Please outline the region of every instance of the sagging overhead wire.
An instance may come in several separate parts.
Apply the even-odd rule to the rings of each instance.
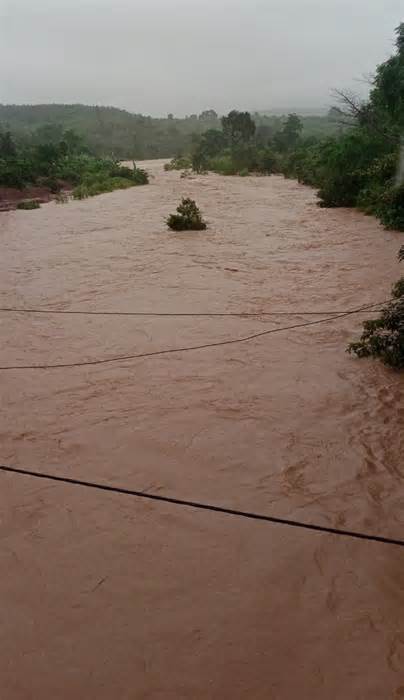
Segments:
[[[191,509],[207,511],[252,520],[262,521],[270,523],[348,538],[404,547],[404,540],[368,533],[346,530],[278,517],[247,511],[243,511],[223,506],[200,502],[181,499],[174,497],[166,496],[95,482],[91,482],[42,472],[30,469],[24,469],[0,464],[0,471],[17,475],[24,476],[76,486],[144,499]]]
[[[37,370],[62,369],[99,365],[153,357],[176,353],[181,353],[206,349],[248,342],[255,339],[273,334],[321,324],[333,321],[341,318],[360,313],[381,305],[382,304],[378,303],[365,306],[321,319],[282,327],[280,328],[270,329],[238,338],[198,345],[175,348],[171,348],[129,355],[123,355],[102,359],[70,363],[43,364],[31,365],[20,365],[0,366],[0,371]]]
[[[291,311],[281,310],[254,312],[163,312],[141,311],[103,311],[81,310],[49,309],[28,308],[20,307],[0,307],[0,313],[32,314],[53,315],[72,315],[95,316],[150,317],[207,317],[205,318],[218,317],[255,318],[274,316],[320,316],[339,315],[346,312],[343,310],[302,311],[296,310]],[[371,305],[375,307],[383,305],[386,302],[381,302]]]

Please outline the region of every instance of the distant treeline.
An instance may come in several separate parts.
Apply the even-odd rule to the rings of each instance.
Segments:
[[[283,117],[267,114],[232,111],[222,118],[212,109],[180,120],[169,114],[166,119],[146,117],[111,108],[70,105],[0,106],[0,184],[22,186],[40,176],[64,178],[72,157],[107,159],[115,169],[118,159],[136,159],[160,157],[174,157],[172,167],[192,166],[197,171],[211,170],[228,175],[259,173],[281,173],[318,189],[321,206],[331,207],[358,207],[367,213],[376,215],[386,227],[404,230],[404,22],[396,29],[396,52],[377,68],[368,102],[362,102],[350,93],[338,93],[338,106],[331,109],[327,116],[302,117],[294,113]],[[67,174],[73,179],[75,165]]]
[[[165,118],[153,118],[110,107],[49,104],[51,105],[0,105],[0,131],[4,132],[11,131],[15,140],[33,142],[39,144],[49,143],[56,144],[62,140],[64,132],[72,130],[83,140],[92,154],[123,159],[136,159],[169,158],[191,151],[199,135],[208,130],[220,128],[220,119],[217,113],[211,109],[180,119],[170,115]],[[341,128],[331,114],[327,116],[302,116],[303,135],[321,137],[337,133]],[[257,127],[257,132],[264,138],[271,137],[282,128],[286,118],[267,114],[254,113],[253,117]]]
[[[330,112],[327,122],[334,125],[334,133],[307,133],[304,119],[293,113],[275,122],[273,117],[268,124],[264,116],[259,119],[247,112],[233,111],[222,118],[218,128],[211,128],[195,138],[193,145],[188,154],[189,164],[197,171],[211,170],[224,175],[245,175],[252,172],[269,174],[280,173],[316,188],[318,192],[320,205],[326,207],[357,207],[366,213],[376,215],[386,227],[404,231],[404,23],[397,28],[396,51],[394,55],[378,67],[368,101],[363,103],[350,93],[336,93],[337,105]],[[183,167],[185,159],[174,159],[171,167]]]

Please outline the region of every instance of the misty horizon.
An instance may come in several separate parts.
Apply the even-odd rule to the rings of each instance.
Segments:
[[[394,30],[401,20],[401,0],[390,0],[372,7],[368,0],[357,0],[354,6],[345,0],[208,0],[202,5],[194,0],[149,0],[123,1],[117,6],[109,0],[61,0],[56,5],[49,0],[6,0],[1,10],[0,64],[2,68],[0,102],[4,104],[40,104],[55,103],[112,106],[136,113],[165,117],[169,112],[182,117],[211,108],[222,114],[234,108],[255,111],[327,110],[332,104],[331,90],[335,88],[348,88],[365,97],[368,87],[361,80],[392,52]]]

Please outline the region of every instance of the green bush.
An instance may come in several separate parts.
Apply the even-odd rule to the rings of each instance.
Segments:
[[[40,185],[48,189],[52,194],[56,194],[60,192],[61,190],[61,185],[59,181],[53,176],[47,176],[49,177],[42,178],[39,182]]]
[[[167,224],[170,229],[177,231],[186,231],[205,230],[207,226],[206,222],[203,220],[202,215],[194,200],[187,198],[183,198],[181,203],[177,208],[177,213],[169,216],[167,220]]]
[[[404,230],[404,185],[396,186],[394,183],[387,187],[379,197],[373,209],[376,214],[380,219],[383,225],[388,229]]]
[[[258,151],[256,161],[257,171],[261,173],[269,175],[278,172],[278,159],[274,151],[271,148],[267,147]]]
[[[348,352],[356,354],[359,358],[368,357],[375,357],[380,359],[386,364],[395,369],[404,369],[404,297],[402,296],[389,303],[383,311],[380,318],[376,320],[370,320],[363,322],[364,330],[359,341],[350,344],[348,348]]]
[[[127,189],[136,185],[134,182],[125,178],[115,177],[108,177],[98,180],[90,181],[88,180],[74,189],[72,193],[73,198],[79,200],[105,193],[112,192],[119,189]]]
[[[111,168],[110,173],[109,173],[111,177],[118,177],[125,178],[131,180],[134,176],[135,168],[131,168],[126,166],[123,166],[118,164],[114,164]]]
[[[169,162],[164,165],[164,171],[181,170],[186,170],[192,168],[192,162],[190,157],[186,156],[178,156],[174,158]]]
[[[90,195],[88,186],[82,184],[73,189],[72,193],[72,197],[77,200],[81,200],[89,197]]]
[[[134,165],[134,167],[131,178],[135,185],[145,185],[149,183],[149,178],[148,174],[145,170],[138,168]]]
[[[51,139],[50,141],[37,143],[34,137],[24,139],[15,145],[9,134],[0,137],[0,186],[24,188],[28,185],[37,184],[48,189],[53,194],[57,194],[65,183],[75,186],[74,198],[82,198],[120,188],[148,184],[148,174],[133,163],[133,169],[121,165],[117,160],[91,156],[79,137],[71,130],[65,132],[54,125],[49,125],[41,131],[42,136]]]
[[[392,290],[392,294],[393,298],[398,299],[402,297],[404,297],[404,277],[401,277],[393,286]]]
[[[30,210],[39,209],[40,207],[40,203],[36,200],[23,200],[25,201],[18,202],[17,205],[17,209],[22,210]]]
[[[360,191],[360,181],[358,177],[355,173],[334,173],[328,176],[318,193],[320,200],[320,206],[325,208],[346,207],[354,207],[357,202],[358,195]]]
[[[364,330],[359,341],[352,343],[348,346],[348,352],[355,354],[359,357],[375,357],[380,359],[386,364],[396,369],[404,369],[404,277],[401,277],[392,288],[392,300],[386,306],[378,319],[365,321],[363,325]],[[404,260],[404,245],[398,255],[399,260]]]
[[[133,163],[133,168],[121,165],[117,163],[112,163],[108,171],[107,167],[108,176],[114,178],[126,179],[136,185],[141,185],[148,184],[149,180],[147,172],[137,167],[135,163]]]
[[[12,159],[5,159],[0,158],[0,186],[21,189],[30,181],[29,170],[24,160],[24,159],[16,157]]]
[[[238,174],[242,171],[253,172],[257,171],[258,165],[258,151],[254,144],[239,143],[233,146],[230,152],[230,156],[236,173]]]
[[[238,171],[232,159],[231,155],[222,155],[211,158],[208,162],[208,169],[221,175],[228,176],[232,176],[237,175]]]

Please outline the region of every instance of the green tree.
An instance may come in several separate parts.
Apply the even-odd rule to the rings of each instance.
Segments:
[[[216,111],[212,109],[210,109],[202,112],[199,116],[199,121],[209,123],[216,123],[218,120],[218,115]]]
[[[256,130],[256,126],[249,112],[240,112],[236,110],[232,110],[227,116],[222,117],[222,124],[223,132],[229,145],[232,146],[241,142],[247,143],[252,140]]]
[[[192,165],[194,170],[198,172],[207,169],[209,159],[219,154],[226,147],[226,139],[224,134],[222,131],[214,129],[209,129],[199,138],[192,157]]]
[[[15,143],[10,132],[8,131],[3,134],[0,134],[0,158],[11,158],[15,156],[17,151]]]
[[[275,137],[276,144],[280,151],[290,150],[296,147],[303,129],[303,123],[297,114],[289,114],[285,123],[282,129]]]

